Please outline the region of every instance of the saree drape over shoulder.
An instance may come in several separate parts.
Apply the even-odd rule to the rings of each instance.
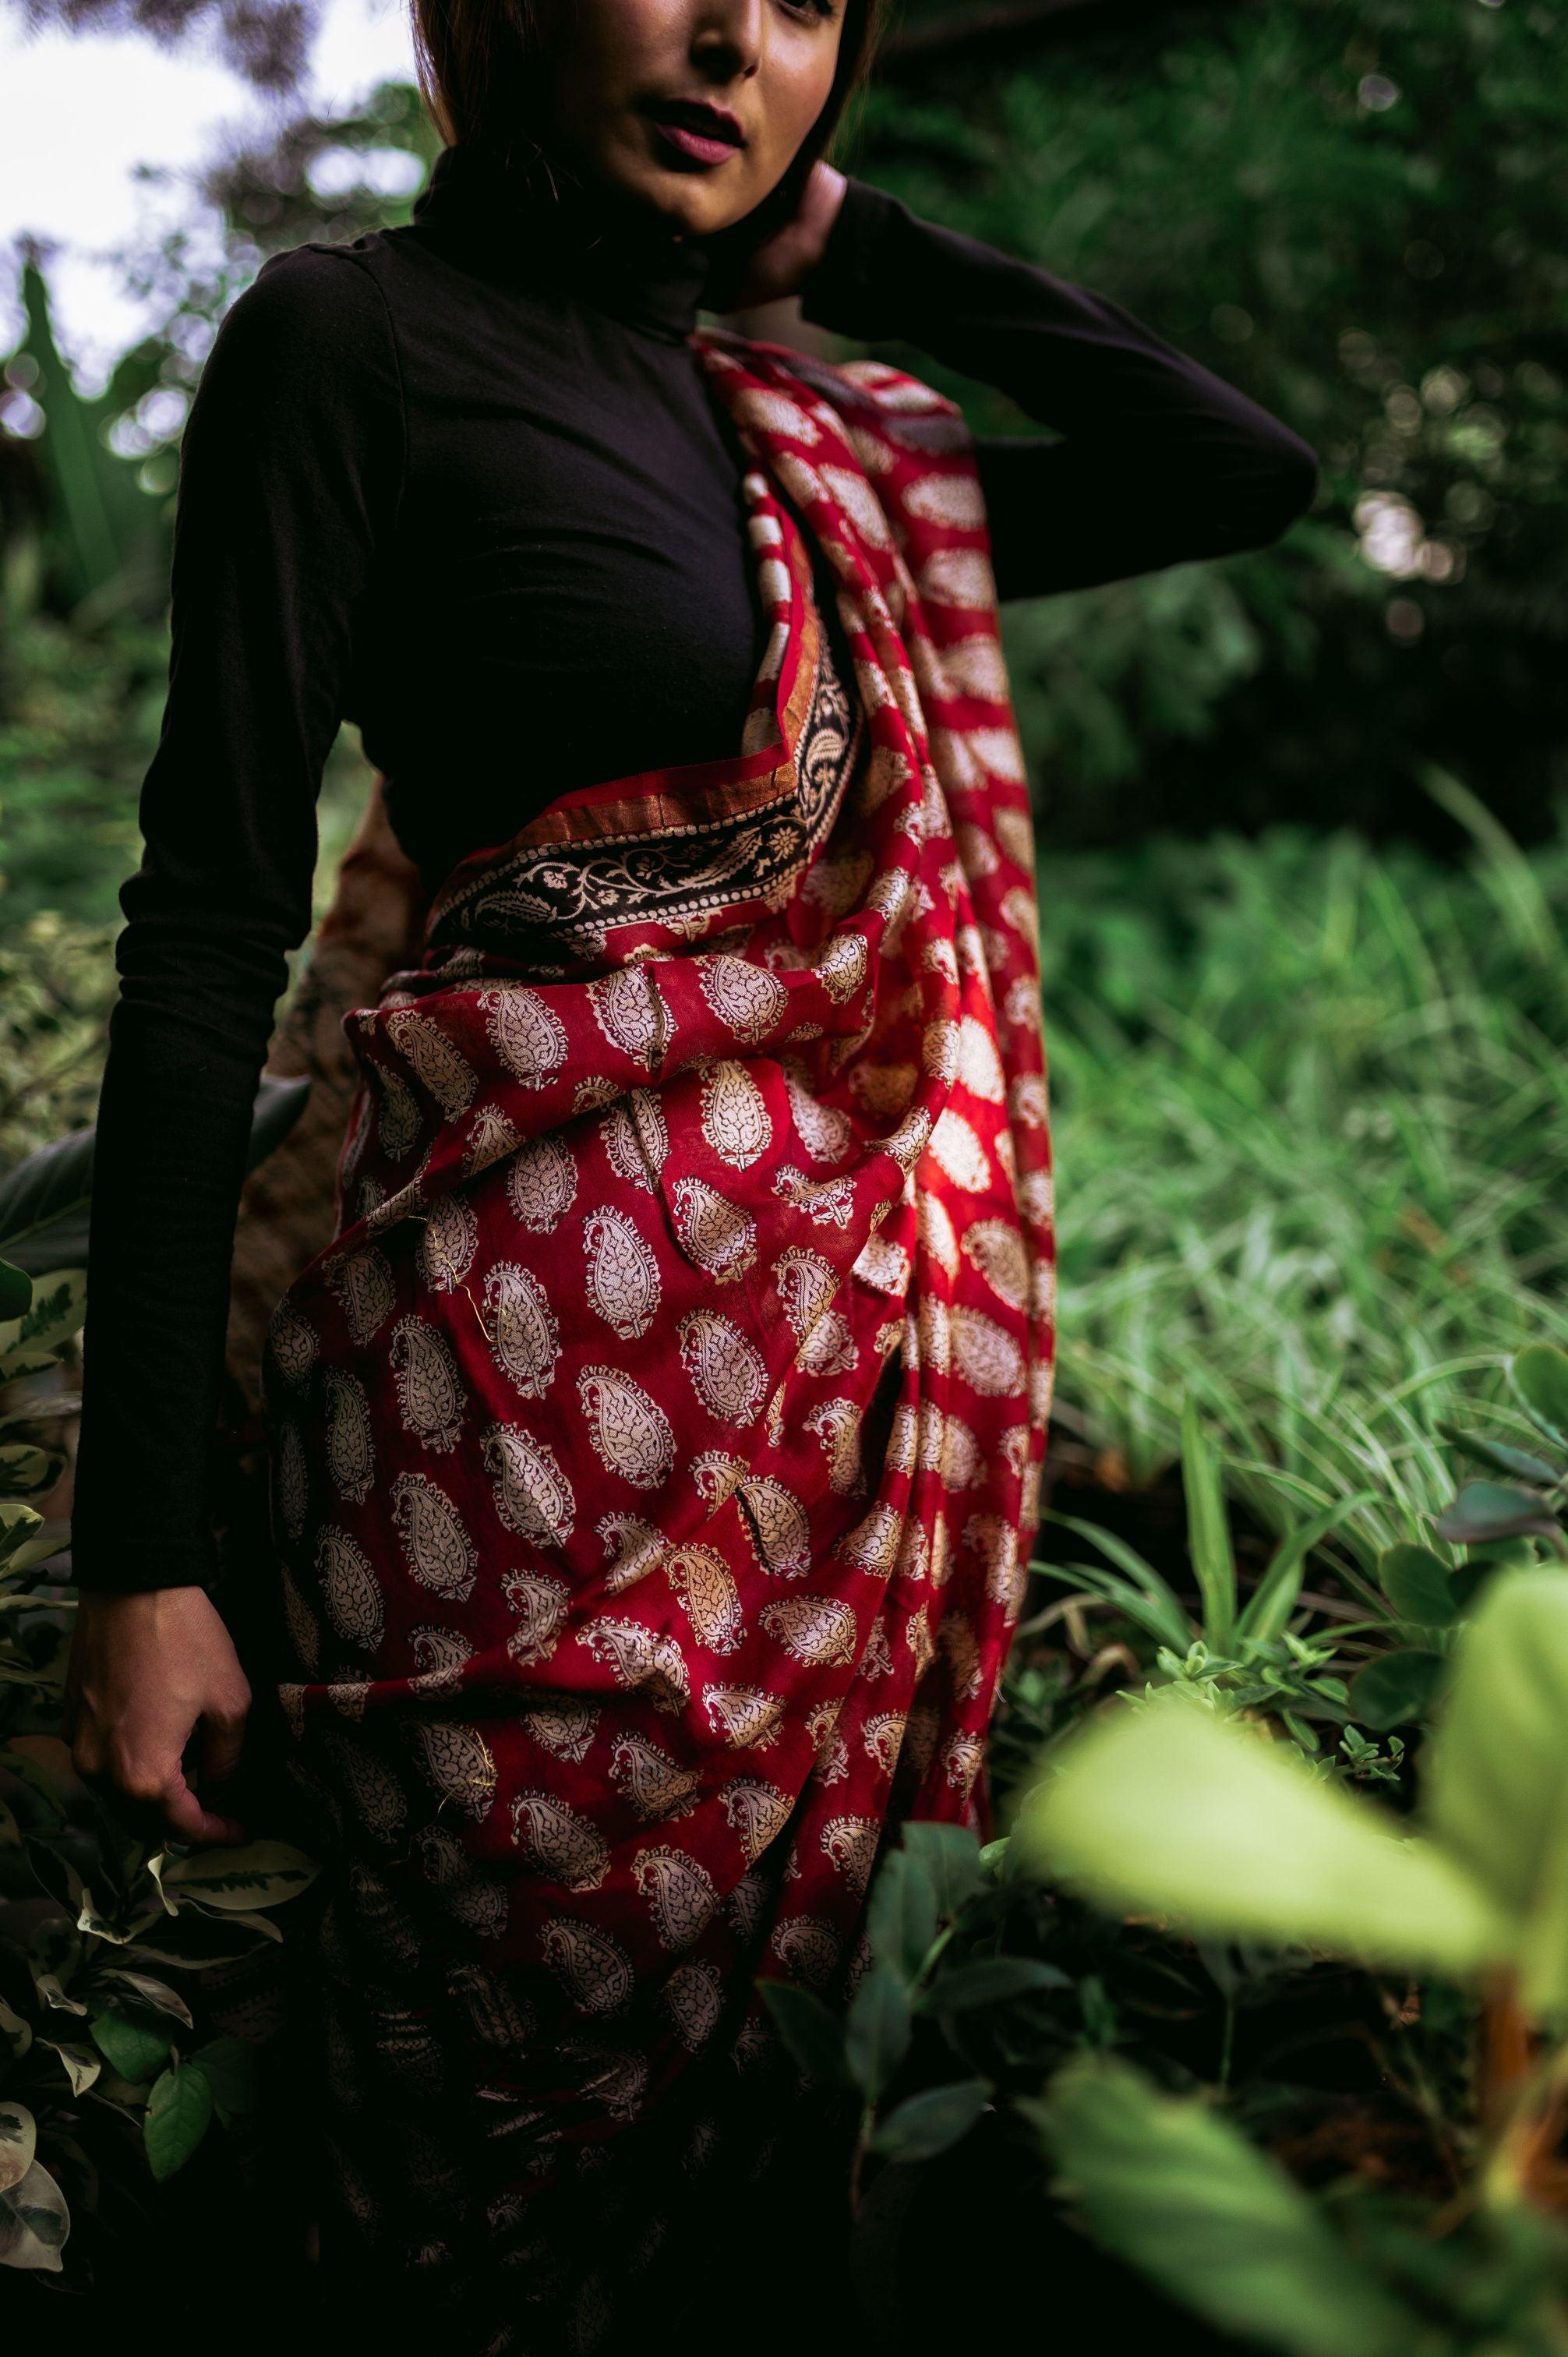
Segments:
[[[323,2016],[335,2167],[367,2244],[436,2279],[491,2281],[479,2347],[598,2346],[622,2283],[654,2281],[674,2205],[742,2147],[756,2165],[794,2089],[756,1983],[793,1978],[839,1999],[865,1966],[860,1918],[879,1847],[904,1819],[983,1820],[983,1747],[1031,1538],[1050,1385],[1054,1260],[1030,811],[998,639],[984,514],[960,414],[907,376],[706,335],[698,349],[746,451],[749,526],[768,635],[745,740],[735,759],[611,782],[557,800],[510,842],[465,860],[435,900],[423,960],[347,1020],[362,1073],[339,1171],[339,1232],[287,1292],[272,1324],[267,1372],[276,1532],[296,1674],[283,1690],[301,1780],[328,1813],[336,1892],[324,1918]],[[580,2281],[559,2222],[574,2186],[614,2248]]]

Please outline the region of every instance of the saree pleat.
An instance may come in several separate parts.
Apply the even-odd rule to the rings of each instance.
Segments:
[[[795,1980],[840,2000],[865,1969],[865,1897],[880,1849],[909,1817],[986,1824],[983,1747],[1026,1563],[1050,1393],[1054,1258],[1031,820],[998,637],[978,482],[959,413],[914,380],[707,335],[698,349],[748,455],[745,491],[768,639],[737,757],[564,796],[508,843],[463,862],[434,901],[423,959],[347,1021],[361,1073],[339,1171],[338,1232],[278,1305],[266,1359],[276,1538],[296,1674],[283,1687],[298,1781],[322,1815],[332,1892],[322,1919],[321,2034],[337,2185],[365,2247],[467,2299],[465,2348],[609,2346],[620,2303],[682,2246],[672,2221],[777,2169],[832,2135],[772,2037],[758,1980]]]

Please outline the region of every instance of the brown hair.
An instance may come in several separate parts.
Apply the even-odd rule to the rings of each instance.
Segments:
[[[505,145],[532,124],[532,65],[540,42],[538,0],[410,0],[421,86],[435,124],[449,144]],[[886,0],[844,0],[845,15],[837,70],[830,97],[798,161],[805,166],[827,150],[847,106],[867,75]]]

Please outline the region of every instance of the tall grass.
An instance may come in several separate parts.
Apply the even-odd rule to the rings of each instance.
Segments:
[[[1563,1338],[1568,1213],[1568,830],[1527,860],[1451,779],[1429,782],[1471,829],[1475,856],[1454,867],[1413,848],[1280,828],[1259,840],[1153,841],[1133,852],[1041,861],[1046,1010],[1053,1071],[1061,1233],[1060,1417],[1115,1480],[1148,1481],[1176,1457],[1182,1397],[1191,1390],[1232,1453],[1232,1482],[1273,1527],[1363,1484],[1388,1498],[1356,1523],[1353,1548],[1367,1561],[1452,1493],[1435,1426],[1489,1393],[1483,1371],[1530,1339]]]

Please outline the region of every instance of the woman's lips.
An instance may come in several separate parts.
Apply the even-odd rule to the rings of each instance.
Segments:
[[[735,156],[745,143],[737,129],[725,128],[725,119],[702,109],[682,107],[667,111],[649,109],[650,119],[660,141],[685,161],[706,167],[714,167]]]

